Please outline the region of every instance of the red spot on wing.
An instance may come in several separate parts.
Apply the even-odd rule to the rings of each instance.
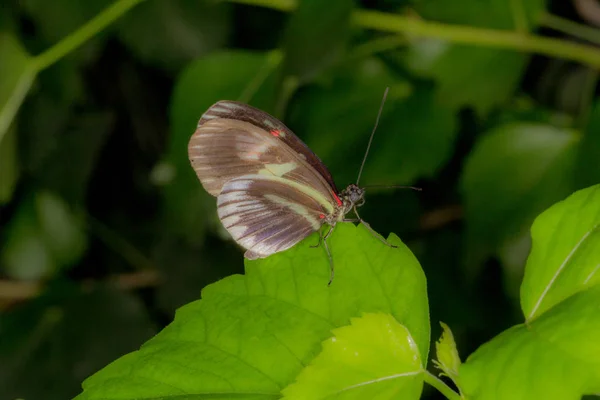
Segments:
[[[343,202],[340,199],[337,194],[333,193],[333,195],[338,205],[338,206],[342,206]]]
[[[269,132],[275,137],[279,137],[281,132],[280,130],[276,129],[272,130]]]
[[[324,214],[320,214],[319,217],[319,219],[324,219],[325,217],[325,215]]]

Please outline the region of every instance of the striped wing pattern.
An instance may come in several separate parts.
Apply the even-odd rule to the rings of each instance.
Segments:
[[[213,196],[217,196],[225,183],[240,176],[251,174],[263,174],[281,176],[319,189],[323,194],[327,194],[334,202],[333,191],[329,185],[311,166],[294,151],[268,132],[247,122],[231,119],[220,118],[207,122],[201,126],[191,138],[188,149],[191,164],[205,189]]]
[[[236,242],[246,249],[245,257],[251,259],[262,258],[274,253],[288,249],[322,226],[326,215],[330,215],[341,203],[329,171],[311,150],[284,125],[276,119],[259,110],[244,104],[230,101],[220,101],[211,107],[202,117],[189,143],[188,150],[191,163],[203,186],[210,194],[217,197],[218,213],[223,224]]]
[[[335,193],[339,193],[331,174],[319,157],[282,122],[265,112],[249,105],[235,101],[223,100],[216,103],[205,112],[198,123],[198,129],[207,122],[217,120],[221,118],[232,119],[247,122],[267,132],[275,131],[279,132],[277,139],[283,143],[311,166]]]
[[[323,222],[322,218],[328,207],[312,196],[311,188],[304,188],[290,185],[288,181],[279,177],[260,175],[247,175],[230,181],[225,184],[218,198],[218,214],[223,224],[237,243],[247,249],[245,257],[249,259],[262,258],[274,253],[288,249],[322,226]]]

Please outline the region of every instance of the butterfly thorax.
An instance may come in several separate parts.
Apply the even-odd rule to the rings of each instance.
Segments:
[[[351,211],[355,207],[359,207],[363,205],[365,201],[364,198],[365,191],[361,188],[354,184],[351,184],[344,190],[339,194],[342,204],[336,208],[333,214],[330,218],[334,223],[337,222],[342,221],[347,213]]]

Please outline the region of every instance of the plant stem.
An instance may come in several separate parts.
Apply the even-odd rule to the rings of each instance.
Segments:
[[[510,7],[513,21],[516,31],[521,34],[526,34],[529,30],[529,25],[523,3],[524,0],[510,0]]]
[[[456,25],[420,20],[413,17],[368,10],[355,10],[351,18],[355,24],[363,28],[408,35],[446,40],[455,43],[494,48],[500,48],[517,51],[538,53],[553,57],[561,58],[579,62],[600,69],[600,50],[592,46],[575,43],[570,41],[511,31],[480,28],[470,26]],[[286,12],[295,10],[296,2],[292,0],[228,0],[231,2],[266,7]]]
[[[519,51],[528,51],[581,62],[600,68],[600,51],[593,47],[576,43],[533,35],[525,35],[510,31],[497,30],[446,24],[434,22],[428,22],[398,15],[393,15],[375,11],[357,11],[354,15],[354,21],[362,27],[386,31],[447,40],[454,43],[459,43],[477,46],[492,47],[508,49]]]
[[[388,35],[388,36],[377,38],[358,45],[348,54],[348,59],[358,59],[370,56],[379,53],[396,49],[409,43],[406,37],[401,35]]]
[[[448,399],[453,400],[460,400],[465,398],[459,394],[455,392],[447,385],[441,380],[431,373],[429,371],[425,370],[423,375],[424,381],[435,388],[441,393]]]
[[[295,10],[297,6],[296,0],[229,0],[230,2],[264,7],[274,9],[279,11],[288,12]]]
[[[541,25],[546,27],[592,43],[600,44],[600,30],[595,28],[589,27],[548,13],[544,13],[540,21]]]
[[[32,59],[34,67],[38,72],[50,66],[85,42],[125,13],[131,8],[144,0],[118,0],[76,31],[72,33],[53,46]]]

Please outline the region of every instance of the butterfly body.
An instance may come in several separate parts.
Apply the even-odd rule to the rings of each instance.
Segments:
[[[231,101],[219,101],[208,109],[201,118],[188,146],[190,161],[204,188],[217,199],[217,209],[220,220],[236,242],[246,249],[245,257],[251,259],[262,258],[291,247],[326,224],[333,226],[344,219],[346,214],[364,203],[364,190],[353,184],[339,193],[330,173],[318,157],[288,128],[280,121],[266,113],[248,105]]]

